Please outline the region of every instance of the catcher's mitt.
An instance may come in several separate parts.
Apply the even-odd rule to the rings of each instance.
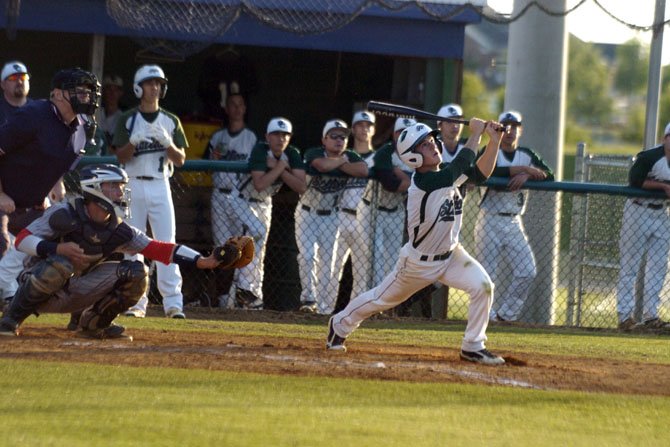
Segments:
[[[213,253],[215,258],[221,262],[219,268],[226,269],[232,269],[244,267],[250,263],[254,256],[255,248],[253,238],[246,236],[236,236],[228,239],[222,247],[216,247]]]

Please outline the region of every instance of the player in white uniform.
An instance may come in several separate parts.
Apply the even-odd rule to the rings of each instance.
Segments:
[[[627,330],[635,328],[668,329],[670,325],[659,318],[658,309],[661,304],[661,292],[668,270],[668,256],[670,248],[670,220],[667,200],[655,198],[629,198],[625,204],[620,236],[620,270],[617,289],[617,307],[620,329]],[[670,123],[665,128],[663,144],[638,153],[629,173],[629,182],[632,187],[663,191],[667,199],[670,195]],[[637,322],[634,315],[635,301],[635,283],[640,264],[646,254],[646,264],[644,278],[643,312],[642,321]]]
[[[145,232],[148,220],[154,238],[168,242],[175,243],[176,227],[175,215],[169,180],[175,166],[180,167],[185,163],[185,149],[189,147],[180,121],[177,116],[160,107],[159,102],[167,93],[167,79],[161,67],[154,65],[143,65],[135,73],[133,85],[134,94],[140,101],[139,106],[123,113],[119,120],[112,144],[112,149],[128,175],[133,197],[129,224]],[[168,265],[156,263],[158,289],[163,298],[163,307],[167,317],[181,319],[185,318],[183,311],[182,279],[179,267],[175,264]],[[143,318],[146,313],[148,299],[145,294],[125,315]],[[143,255],[138,255],[136,259],[143,260]]]
[[[222,244],[230,237],[237,234],[247,234],[249,229],[245,227],[247,221],[239,215],[238,210],[248,208],[248,202],[244,197],[240,197],[240,187],[247,184],[251,181],[251,175],[246,173],[226,172],[217,171],[212,175],[214,186],[211,198],[211,214],[213,239],[216,244]],[[242,162],[248,161],[252,150],[257,142],[257,138],[253,131],[247,128],[245,123],[246,105],[245,99],[238,90],[226,96],[225,109],[228,121],[226,127],[216,132],[211,138],[206,150],[206,157],[213,160],[235,161]],[[225,284],[228,289],[217,291],[221,293],[218,298],[219,306],[232,308],[236,306],[251,309],[260,309],[263,304],[262,298],[259,290],[260,284],[256,284],[255,293],[244,274],[240,279],[240,271],[235,271],[231,285]]]
[[[524,229],[521,217],[525,211],[528,195],[528,189],[521,189],[527,180],[554,180],[553,172],[535,152],[528,148],[518,146],[522,132],[522,115],[516,111],[507,111],[500,115],[499,122],[508,127],[502,138],[496,166],[492,175],[496,177],[508,177],[509,181],[505,189],[488,188],[483,194],[475,232],[476,254],[491,276],[498,289],[491,313],[491,318],[501,321],[514,321],[519,319],[531,285],[536,275],[536,266],[534,256]],[[503,283],[498,274],[498,267],[503,258],[512,266],[513,276],[507,287],[503,287]]]
[[[442,146],[442,152],[443,162],[447,163],[451,162],[466,143],[467,139],[461,137],[464,126],[463,124],[446,121],[437,121],[437,125],[440,132],[438,137]],[[447,118],[463,118],[463,114],[461,106],[452,102],[441,107],[437,113],[437,115]]]
[[[337,276],[335,272],[336,239],[338,222],[336,211],[340,195],[349,177],[368,177],[367,165],[355,151],[346,149],[347,141],[351,131],[343,120],[334,119],[326,122],[322,132],[322,146],[306,150],[304,157],[307,175],[307,190],[301,196],[295,211],[295,236],[299,252],[298,259],[301,284],[301,311],[328,314],[332,313],[337,299]]]
[[[370,253],[367,234],[369,227],[357,219],[358,208],[368,181],[366,177],[353,177],[348,180],[340,197],[338,207],[338,232],[337,239],[336,272],[339,281],[342,277],[342,272],[348,256],[351,256],[352,280],[352,297],[367,289],[366,279]],[[353,150],[358,153],[370,169],[372,164],[374,152],[372,144],[372,139],[375,133],[375,116],[370,111],[357,111],[353,116],[352,126]]]
[[[491,365],[503,365],[504,359],[488,351],[485,346],[488,315],[493,295],[493,284],[485,270],[459,243],[459,235],[462,218],[462,201],[458,187],[470,176],[480,182],[489,176],[494,167],[501,136],[498,123],[487,123],[473,117],[470,121],[471,135],[463,151],[449,164],[441,166],[441,154],[434,138],[438,132],[423,124],[414,125],[402,131],[397,144],[400,157],[407,165],[415,170],[408,193],[408,205],[407,228],[410,239],[402,248],[395,268],[378,286],[353,299],[346,308],[330,318],[326,347],[331,350],[346,350],[344,341],[366,318],[397,305],[407,299],[415,292],[436,281],[467,291],[470,295],[468,320],[459,356],[465,360]],[[485,130],[490,138],[486,148],[474,167],[475,151]]]
[[[406,192],[410,183],[410,179],[407,168],[397,155],[396,142],[402,130],[417,123],[414,119],[406,118],[399,118],[395,121],[392,140],[386,143],[376,150],[373,159],[372,176],[374,180],[368,183],[358,210],[358,221],[368,247],[369,253],[361,259],[365,262],[363,271],[365,275],[360,287],[356,288],[356,283],[352,292],[352,296],[357,296],[380,282],[391,270],[395,263],[395,255],[399,253],[403,238],[403,227],[405,220],[405,208]]]
[[[271,118],[268,124],[264,141],[256,144],[252,150],[249,159],[250,179],[241,185],[239,196],[247,202],[237,210],[240,220],[246,224],[246,235],[253,237],[255,244],[255,255],[253,261],[238,271],[237,290],[238,305],[249,308],[262,308],[262,288],[264,274],[264,262],[265,248],[270,228],[272,212],[272,196],[285,184],[300,195],[306,191],[306,175],[302,158],[298,148],[289,144],[292,134],[292,124],[288,119],[281,117]],[[252,295],[245,296],[248,290]],[[254,304],[258,298],[261,302]]]

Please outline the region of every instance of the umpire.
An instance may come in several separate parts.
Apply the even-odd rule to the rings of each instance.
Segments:
[[[87,139],[85,120],[78,115],[93,115],[98,106],[100,86],[95,74],[78,68],[60,70],[55,74],[49,99],[32,101],[15,111],[0,128],[0,211],[8,215],[8,230],[14,235],[43,213],[46,206],[45,200],[50,191],[66,172],[74,168],[81,156]]]

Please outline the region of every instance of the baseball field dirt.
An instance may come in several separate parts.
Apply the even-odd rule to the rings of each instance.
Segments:
[[[460,361],[457,346],[431,347],[351,341],[347,353],[327,352],[324,340],[298,338],[218,334],[211,332],[164,331],[132,328],[133,341],[109,340],[91,340],[80,338],[60,327],[45,325],[32,325],[27,321],[20,337],[0,339],[0,358],[70,362],[83,362],[100,364],[235,371],[300,376],[316,376],[420,382],[451,382],[498,385],[539,389],[669,396],[670,392],[670,365],[614,360],[603,358],[588,358],[495,351],[506,358],[507,364],[501,367],[488,367]],[[248,318],[258,321],[286,320],[292,316],[253,312]],[[192,319],[213,317],[210,312],[190,310],[187,315]],[[294,314],[297,322],[303,317]]]

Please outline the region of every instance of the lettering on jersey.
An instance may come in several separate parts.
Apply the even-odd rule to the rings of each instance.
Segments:
[[[237,151],[230,149],[226,142],[219,142],[213,149],[212,151],[219,154],[219,160],[230,161],[242,161],[247,160],[248,154],[238,153]]]
[[[152,138],[151,142],[144,141],[140,142],[138,146],[136,146],[134,156],[144,155],[142,154],[157,152],[166,150],[160,143],[153,139]]]
[[[453,200],[447,199],[442,205],[438,214],[438,221],[454,221],[456,215],[462,215],[463,199],[456,196]]]
[[[347,178],[334,178],[330,177],[314,176],[309,187],[323,194],[334,193],[341,191],[347,182]]]

